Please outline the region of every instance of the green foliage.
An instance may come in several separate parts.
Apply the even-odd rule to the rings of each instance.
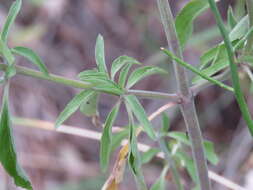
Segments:
[[[191,35],[192,35],[193,27],[193,23],[194,19],[207,9],[209,6],[208,7],[208,2],[205,0],[192,0],[188,2],[179,13],[176,18],[175,23],[177,33],[180,45],[181,48],[183,49]]]
[[[112,62],[111,73],[111,79],[114,80],[114,78],[117,72],[123,67],[127,64],[142,64],[133,58],[128,56],[121,56],[117,58]]]
[[[4,90],[4,94],[2,104],[1,116],[0,121],[0,161],[3,166],[8,173],[13,179],[16,185],[25,188],[29,190],[33,190],[30,182],[28,178],[23,170],[19,164],[17,158],[14,141],[11,126],[10,115],[8,105],[8,84],[7,84]]]
[[[152,66],[145,66],[143,67],[138,68],[134,71],[133,71],[129,77],[128,81],[127,82],[126,88],[130,88],[134,85],[139,81],[145,77],[150,75],[157,74],[166,74],[168,73],[164,70],[160,68]]]
[[[156,148],[152,148],[142,154],[141,158],[142,162],[142,164],[145,164],[150,162],[156,155],[156,154],[160,152],[160,150]]]
[[[14,22],[21,8],[22,2],[22,0],[16,0],[12,5],[10,9],[6,20],[1,33],[1,38],[4,43],[6,43],[10,28]]]
[[[80,111],[86,116],[90,117],[98,115],[97,106],[99,97],[99,93],[95,92],[94,91],[94,95],[90,97],[83,101],[80,107]]]
[[[90,97],[94,96],[95,92],[93,91],[88,90],[84,90],[78,94],[71,100],[60,114],[57,119],[55,123],[55,127],[57,128],[58,127],[66,120],[76,111],[77,111],[81,104],[88,99],[90,99]]]
[[[104,40],[102,36],[102,35],[99,34],[97,38],[95,49],[95,53],[96,63],[98,67],[98,70],[101,72],[107,73],[107,69],[105,61],[105,55],[104,44]]]
[[[46,75],[48,75],[49,74],[47,69],[40,57],[32,50],[28,48],[24,47],[16,47],[12,49],[11,48],[11,52],[24,57],[31,61],[31,63],[35,64],[40,70],[42,72]]]
[[[101,139],[100,144],[100,164],[102,171],[106,171],[107,168],[109,163],[110,156],[112,145],[112,126],[115,121],[116,118],[119,110],[120,104],[118,102],[109,114],[105,122],[105,123]]]
[[[148,119],[144,109],[141,105],[136,96],[132,95],[129,95],[124,97],[126,101],[126,105],[129,106],[129,107],[134,114],[136,118],[137,118],[144,130],[148,135],[150,138],[155,139],[156,137],[155,133],[152,127],[152,125]]]
[[[231,6],[229,6],[227,14],[227,19],[228,25],[231,31],[236,25],[237,23],[237,21],[234,15],[233,10]]]

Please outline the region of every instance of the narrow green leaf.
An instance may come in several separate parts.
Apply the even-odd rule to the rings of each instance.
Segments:
[[[12,55],[11,51],[3,41],[4,40],[0,39],[0,52],[3,56],[3,57],[7,62],[9,66],[14,65],[15,61],[15,57]]]
[[[249,19],[247,14],[246,16],[241,19],[229,34],[229,37],[230,41],[233,41],[237,39],[241,39],[247,32],[249,29]]]
[[[203,78],[211,82],[212,83],[217,85],[223,88],[232,92],[234,92],[234,89],[232,87],[228,86],[221,82],[208,76],[204,74],[196,68],[189,64],[183,61],[179,58],[177,57],[167,50],[163,48],[162,47],[162,51],[172,59],[176,61],[177,63],[193,72],[194,73],[199,75]]]
[[[60,114],[57,119],[55,123],[55,127],[57,128],[58,127],[66,120],[76,111],[77,111],[81,104],[85,101],[91,97],[95,94],[95,92],[90,90],[84,90],[78,94],[68,103],[64,109]]]
[[[138,150],[137,143],[136,130],[135,128],[131,123],[130,128],[129,140],[130,144],[130,150],[128,158],[129,165],[135,177],[136,182],[139,190],[147,190],[147,189],[144,178],[141,168],[141,158],[140,154]]]
[[[118,81],[118,85],[122,88],[124,88],[126,83],[127,77],[130,69],[132,65],[133,64],[126,64],[122,69],[120,73]]]
[[[208,2],[205,0],[192,0],[188,2],[179,13],[176,18],[175,23],[176,29],[178,36],[178,38],[180,43],[180,47],[183,49],[186,43],[192,34],[193,28],[193,22],[197,16],[198,16],[206,10],[209,6],[208,7]]]
[[[119,103],[117,103],[107,117],[104,127],[100,143],[100,165],[103,172],[105,172],[108,167],[110,156],[111,151],[112,147],[112,131],[111,131],[113,123],[115,122],[119,109],[120,105],[120,101]]]
[[[156,148],[150,148],[149,150],[143,153],[141,157],[142,163],[143,164],[149,163],[156,155],[156,154],[160,152],[160,150]]]
[[[106,73],[98,71],[95,69],[91,70],[86,70],[78,74],[78,78],[81,80],[85,81],[89,79],[94,78],[100,79],[109,80],[109,79]]]
[[[170,125],[170,121],[169,118],[165,112],[163,112],[162,115],[162,124],[161,133],[163,134],[167,134],[169,130]]]
[[[227,16],[227,21],[230,28],[231,29],[232,29],[236,26],[237,22],[237,21],[234,15],[233,10],[231,6],[229,6]]]
[[[137,96],[131,95],[129,95],[124,97],[126,101],[126,105],[130,107],[131,110],[142,126],[144,130],[148,135],[150,138],[155,139],[156,137],[155,133],[152,127],[152,125],[148,119],[144,109],[136,97]]]
[[[95,52],[96,63],[98,67],[98,70],[101,72],[107,73],[107,70],[105,61],[105,57],[104,42],[103,36],[99,34],[96,41]]]
[[[135,59],[131,57],[127,56],[123,55],[125,56],[121,56],[117,58],[112,62],[111,73],[111,78],[113,81],[116,74],[124,65],[129,64],[142,64]]]
[[[99,97],[99,93],[98,92],[94,92],[94,94],[95,95],[91,96],[83,101],[80,107],[80,111],[86,116],[90,117],[95,116],[98,114],[97,107]]]
[[[145,66],[143,67],[137,68],[137,69],[133,71],[129,77],[129,79],[128,79],[126,87],[129,88],[130,88],[134,85],[139,81],[145,77],[146,77],[150,75],[157,74],[167,74],[167,71],[164,70],[160,68],[152,66]]]
[[[169,167],[170,166],[165,166],[163,169],[163,170],[160,176],[157,180],[152,186],[150,190],[165,190],[166,188],[166,175],[168,171]]]
[[[14,22],[21,8],[22,4],[22,0],[16,0],[12,5],[10,8],[7,18],[2,30],[1,35],[1,39],[2,39],[4,43],[6,43],[8,35],[10,28]]]
[[[3,97],[1,114],[0,123],[0,161],[6,171],[13,179],[16,185],[25,188],[29,190],[33,190],[30,182],[28,178],[23,170],[19,164],[17,158],[14,141],[12,131],[11,125],[10,116],[8,105],[8,84],[5,88],[4,93],[4,97]]]
[[[216,153],[215,152],[213,143],[209,141],[204,141],[204,149],[206,158],[214,165],[216,165],[219,161],[219,159]]]
[[[127,139],[129,132],[129,127],[127,127],[129,126],[125,127],[123,131],[118,132],[118,133],[113,135],[112,138],[112,143],[111,148],[113,152],[117,147],[121,146],[121,143],[123,139]]]
[[[32,63],[38,67],[40,71],[44,73],[46,75],[50,74],[49,73],[46,66],[45,65],[39,56],[31,49],[24,47],[16,47],[12,49],[11,48],[12,53],[15,53],[16,54],[24,57],[31,61],[31,63]]]
[[[187,136],[184,132],[169,132],[168,135],[170,137],[177,140],[178,141],[183,143],[189,146],[191,146],[191,143]]]
[[[241,62],[245,62],[251,64],[253,67],[253,56],[249,55],[242,55],[244,56],[240,56],[238,59],[239,64]]]

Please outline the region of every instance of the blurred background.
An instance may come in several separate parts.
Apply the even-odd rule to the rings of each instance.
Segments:
[[[70,0],[24,0],[22,9],[12,30],[9,40],[9,46],[26,46],[35,50],[42,58],[51,73],[74,79],[79,72],[95,67],[94,49],[96,38],[99,33],[105,37],[106,61],[109,66],[114,59],[121,55],[127,55],[135,58],[146,65],[157,65],[169,70],[169,76],[153,76],[144,80],[136,85],[136,89],[170,92],[175,92],[176,86],[172,68],[165,56],[158,50],[162,46],[166,46],[166,42],[155,0]],[[35,190],[99,190],[110,173],[103,174],[99,168],[99,142],[81,137],[33,128],[29,128],[25,126],[13,125],[15,139],[20,162],[30,177]],[[209,87],[201,92],[196,98],[197,110],[204,138],[213,142],[220,161],[218,165],[209,167],[214,171],[252,190],[253,160],[252,148],[253,142],[246,128],[235,100],[230,93],[226,92],[218,87]],[[11,84],[11,109],[12,115],[17,117],[38,119],[53,122],[78,90],[49,82],[23,76],[15,76]],[[207,11],[199,17],[195,23],[194,33],[185,51],[185,60],[194,65],[199,64],[199,56],[206,50],[221,40],[220,36],[211,13]],[[150,163],[143,165],[146,182],[150,187],[160,174],[162,167],[162,161],[155,158]],[[93,125],[91,119],[84,116],[78,111],[66,121],[67,125],[98,131],[102,130]],[[175,107],[167,111],[171,121],[171,130],[185,131],[185,126],[178,108]],[[103,122],[116,99],[108,95],[102,97],[99,106],[100,118]],[[166,102],[161,100],[155,101],[143,99],[142,103],[149,115]],[[0,4],[0,27],[4,23],[8,10],[12,1],[8,0],[2,0]],[[243,11],[239,10],[235,1],[225,0],[219,3],[220,10],[224,13],[225,20],[228,4],[234,7],[238,15],[242,15]],[[131,174],[127,169],[121,190],[135,189],[135,183]],[[0,167],[0,189],[7,185],[9,190],[16,189]],[[184,6],[187,1],[170,0],[174,15]],[[122,112],[117,120],[116,125],[124,125],[128,121],[123,108]],[[36,69],[24,59],[18,57],[18,64]],[[252,93],[249,92],[248,101],[249,107],[253,111],[253,104]],[[241,75],[243,81],[248,91],[248,76]],[[152,146],[156,145],[148,142],[144,134],[139,139],[143,142],[147,142]],[[185,172],[184,183],[189,184],[190,179]],[[153,121],[154,126],[160,125],[160,117]],[[215,189],[227,189],[213,182]],[[169,187],[173,188],[170,177],[168,176]],[[111,167],[116,158],[114,153],[111,162]],[[191,72],[188,77],[192,77]]]

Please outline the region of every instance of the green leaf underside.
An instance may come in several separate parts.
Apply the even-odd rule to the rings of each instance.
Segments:
[[[100,165],[103,172],[105,172],[108,167],[110,156],[110,155],[112,148],[112,128],[113,124],[115,121],[119,110],[120,104],[118,102],[109,114],[106,119],[102,135],[100,143]]]
[[[156,148],[152,148],[142,154],[141,158],[142,162],[142,164],[145,164],[150,162],[156,155],[156,154],[160,152],[160,150]]]
[[[152,125],[148,119],[144,109],[136,97],[137,96],[131,95],[127,95],[129,96],[125,96],[126,103],[134,114],[137,119],[140,123],[144,130],[148,135],[150,138],[155,139],[156,137],[155,133],[152,127]]]
[[[96,116],[98,114],[97,107],[99,97],[99,93],[98,92],[94,92],[94,94],[95,95],[91,96],[83,101],[80,107],[80,111],[86,116],[90,117],[92,116]]]
[[[46,66],[45,65],[39,56],[31,49],[24,47],[16,47],[12,49],[11,48],[12,53],[14,53],[18,55],[22,56],[26,58],[39,68],[39,70],[45,74],[46,75],[50,74],[49,73]]]
[[[7,41],[8,36],[10,29],[10,28],[14,22],[21,8],[22,4],[22,0],[16,0],[11,6],[7,17],[6,20],[6,21],[1,32],[1,38],[5,44]]]
[[[192,34],[193,30],[193,22],[197,16],[198,16],[203,12],[209,7],[208,2],[205,0],[192,0],[188,3],[187,3],[179,13],[176,18],[175,23],[176,29],[178,36],[178,38],[180,43],[180,47],[183,49],[188,40]]]
[[[155,74],[167,74],[167,71],[164,70],[160,68],[151,66],[146,66],[138,68],[131,73],[128,79],[126,87],[129,88],[130,88],[134,85],[139,81],[148,76]]]
[[[127,64],[142,64],[135,59],[131,57],[127,56],[123,55],[125,56],[121,56],[115,59],[112,64],[111,71],[111,79],[114,80],[114,78],[117,72],[123,67]]]
[[[13,179],[16,185],[25,188],[29,190],[33,190],[30,182],[28,178],[23,170],[19,164],[17,158],[14,141],[12,131],[10,117],[8,105],[8,88],[5,88],[5,89],[2,108],[1,112],[0,127],[0,161],[5,169],[8,173]]]
[[[96,63],[98,67],[98,70],[101,72],[107,73],[107,70],[105,61],[105,57],[104,42],[103,36],[99,34],[96,41],[95,52]]]
[[[58,127],[66,120],[76,111],[77,111],[81,104],[88,99],[93,96],[94,96],[95,92],[90,90],[84,90],[78,94],[68,103],[64,109],[60,114],[57,119],[55,123],[55,127],[57,128]]]
[[[165,190],[166,188],[166,175],[168,171],[169,167],[167,166],[165,166],[162,171],[160,176],[157,180],[152,186],[150,190]]]
[[[203,146],[204,144],[204,150],[205,156],[208,160],[209,161],[214,165],[216,165],[217,164],[219,160],[214,150],[214,147],[212,142],[208,141],[204,141]],[[168,136],[186,145],[191,146],[191,143],[189,139],[185,133],[181,132],[170,132],[169,131]]]

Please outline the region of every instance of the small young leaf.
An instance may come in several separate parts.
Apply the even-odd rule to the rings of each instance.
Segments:
[[[155,139],[156,137],[155,133],[152,127],[152,125],[148,119],[144,109],[136,97],[137,96],[131,95],[127,95],[129,96],[125,96],[126,104],[131,110],[142,126],[144,130],[149,136],[150,138]]]
[[[11,125],[10,116],[8,105],[8,84],[5,88],[4,93],[4,97],[3,97],[1,114],[0,123],[0,161],[5,169],[12,178],[13,178],[16,185],[25,188],[29,190],[32,190],[32,187],[30,181],[21,167],[18,163],[15,147],[12,131]]]
[[[187,136],[184,132],[169,132],[168,135],[170,137],[177,140],[178,141],[183,143],[189,146],[191,146],[191,143]]]
[[[14,22],[21,8],[22,2],[22,0],[16,0],[12,5],[10,9],[5,23],[2,30],[1,35],[1,39],[2,39],[4,43],[6,43],[9,31],[11,26]]]
[[[105,122],[105,124],[102,135],[100,143],[100,165],[103,172],[105,172],[107,168],[109,163],[110,155],[112,147],[112,131],[111,131],[113,123],[114,123],[118,113],[120,105],[118,102],[109,114]]]
[[[141,158],[142,162],[142,164],[144,164],[148,163],[154,158],[156,154],[160,152],[160,150],[156,148],[152,148],[142,154]]]
[[[98,67],[98,70],[101,72],[107,73],[106,63],[105,62],[104,41],[103,36],[99,34],[96,41],[95,53],[96,63]]]
[[[126,81],[127,79],[128,73],[132,65],[133,64],[126,64],[122,69],[120,73],[118,81],[118,85],[122,88],[126,87],[125,86]]]
[[[84,115],[88,117],[95,116],[98,114],[97,109],[98,100],[99,96],[99,93],[95,92],[94,91],[94,95],[82,102],[81,107],[80,105],[80,110]]]
[[[204,150],[206,158],[214,165],[216,165],[219,161],[219,159],[217,155],[214,150],[214,146],[212,142],[208,141],[204,141]]]
[[[190,37],[192,33],[193,29],[193,23],[194,19],[207,9],[209,6],[208,7],[208,2],[205,0],[192,0],[188,2],[179,13],[176,18],[175,23],[176,29],[178,36],[179,41],[180,43],[180,47],[183,49],[187,41]]]
[[[55,127],[57,128],[58,127],[74,113],[79,108],[82,103],[91,97],[95,94],[95,92],[90,90],[84,90],[78,94],[68,103],[64,109],[60,114],[57,119],[55,123]]]
[[[167,166],[165,166],[160,176],[157,180],[152,186],[150,190],[165,190],[166,188],[166,175],[168,171],[169,167]]]
[[[167,134],[170,126],[170,123],[169,118],[165,112],[163,112],[162,115],[162,124],[161,133],[166,134]]]
[[[143,67],[137,68],[136,70],[132,72],[128,79],[126,87],[129,88],[130,88],[134,85],[139,81],[145,77],[150,76],[148,75],[159,74],[167,74],[167,71],[164,70],[160,68],[151,66],[145,66]]]
[[[124,65],[129,64],[142,64],[135,59],[131,57],[127,56],[121,56],[117,58],[113,61],[111,69],[111,78],[113,81],[116,74]]]
[[[231,6],[229,6],[227,16],[227,21],[229,25],[230,29],[232,29],[236,26],[237,22],[237,21],[234,15],[233,10]]]
[[[12,53],[15,53],[16,54],[24,57],[31,61],[31,63],[35,64],[40,70],[42,72],[46,75],[48,75],[49,74],[47,68],[39,56],[32,50],[28,48],[24,47],[16,47],[12,49],[11,48]]]

